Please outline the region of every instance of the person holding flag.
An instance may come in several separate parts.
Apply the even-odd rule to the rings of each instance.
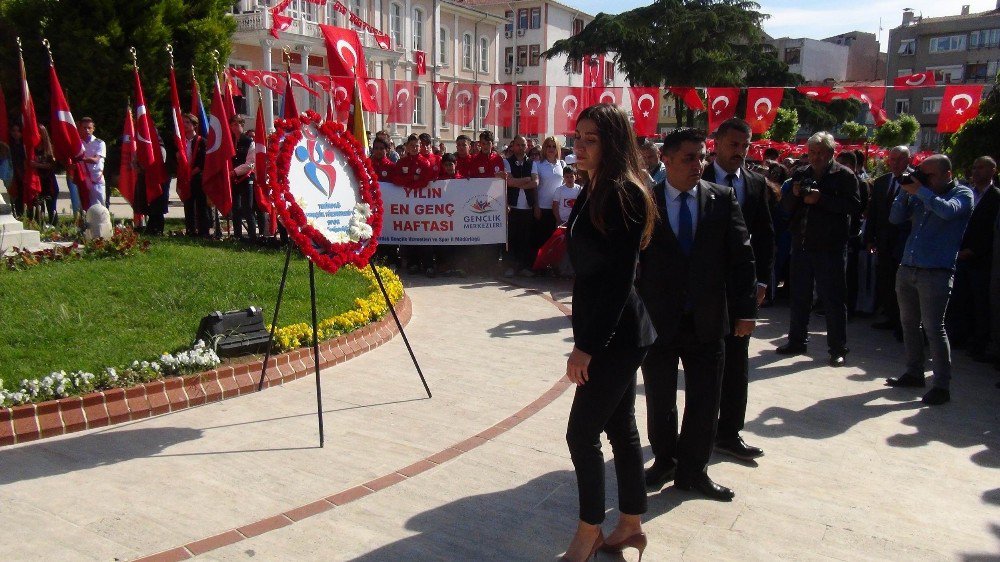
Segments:
[[[255,143],[252,135],[244,132],[245,122],[244,116],[236,114],[231,117],[229,123],[235,152],[232,158],[232,167],[230,178],[232,185],[232,215],[235,237],[240,240],[245,240],[243,233],[244,220],[247,227],[247,234],[250,241],[257,241],[257,224],[254,200],[254,191]]]
[[[199,118],[194,114],[190,113],[183,116],[184,140],[181,146],[189,165],[188,186],[189,196],[184,202],[185,234],[190,237],[208,237],[211,223],[211,214],[202,184],[202,170],[204,166],[206,149],[204,139],[199,133]]]
[[[95,128],[95,121],[90,117],[85,117],[80,120],[78,128],[84,148],[84,154],[82,158],[87,174],[87,182],[89,186],[89,193],[81,193],[81,205],[84,212],[97,203],[107,206],[108,200],[105,183],[104,168],[107,153],[106,142],[94,136]]]
[[[230,213],[233,205],[231,179],[232,159],[236,154],[233,144],[220,87],[217,81],[214,86],[208,127],[209,131],[205,141],[206,150],[202,172],[202,185],[207,199],[216,209],[219,214],[226,215]],[[220,238],[222,234],[217,218],[215,224],[215,236]]]

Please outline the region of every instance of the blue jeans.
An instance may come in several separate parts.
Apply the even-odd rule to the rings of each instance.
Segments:
[[[68,189],[70,195],[72,211],[75,216],[81,212],[81,207],[79,193],[77,185],[73,181],[70,173],[67,173],[65,178]]]
[[[896,288],[905,348],[907,369],[906,374],[923,378],[924,371],[924,346],[920,326],[922,322],[928,342],[933,365],[933,384],[935,388],[949,389],[951,377],[951,361],[949,340],[945,328],[945,314],[952,288],[954,276],[952,271],[944,269],[925,269],[902,265],[897,272]]]
[[[792,248],[790,281],[791,311],[789,334],[789,344],[805,344],[808,339],[808,327],[813,298],[813,289],[814,285],[821,300],[825,313],[828,349],[831,356],[847,353],[846,340],[847,308],[846,299],[846,248],[833,251],[816,251]]]

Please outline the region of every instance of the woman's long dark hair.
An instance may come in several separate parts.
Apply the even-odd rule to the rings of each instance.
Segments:
[[[589,210],[591,220],[598,230],[604,233],[605,219],[603,215],[609,197],[616,197],[626,219],[638,222],[642,225],[641,247],[645,248],[649,244],[657,216],[655,203],[644,179],[644,170],[635,133],[625,113],[615,105],[599,104],[588,107],[580,113],[578,121],[589,120],[595,123],[600,139],[600,159],[597,169],[590,173],[589,199],[591,203]],[[642,201],[638,205],[626,194],[626,183],[634,183],[642,192]]]

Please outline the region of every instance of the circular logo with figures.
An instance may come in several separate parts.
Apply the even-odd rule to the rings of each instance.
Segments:
[[[339,123],[325,122],[312,110],[295,118],[275,121],[276,131],[268,137],[267,162],[267,185],[272,202],[291,238],[307,257],[323,269],[333,273],[347,263],[363,269],[375,251],[382,224],[383,209],[376,175],[362,145]]]

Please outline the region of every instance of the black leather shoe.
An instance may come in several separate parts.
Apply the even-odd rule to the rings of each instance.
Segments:
[[[664,486],[668,482],[673,481],[675,477],[676,467],[659,465],[655,461],[652,466],[645,470],[645,483],[648,490],[658,490]]]
[[[718,501],[731,501],[735,496],[733,490],[715,483],[707,474],[701,473],[689,481],[676,481],[675,486],[679,489],[687,491],[696,491],[711,499]]]
[[[836,368],[843,367],[846,365],[846,359],[845,355],[841,354],[834,354],[830,356],[829,365]]]
[[[784,345],[776,348],[775,352],[780,355],[796,355],[805,354],[807,351],[807,347],[805,344],[791,343],[787,343]]]
[[[950,401],[950,391],[946,389],[934,387],[922,397],[922,403],[933,406],[945,404]]]
[[[900,388],[904,388],[908,387],[915,388],[925,388],[925,380],[923,376],[917,376],[906,374],[903,375],[895,378],[888,378],[885,383],[885,386]]]
[[[763,449],[747,445],[740,435],[733,439],[718,439],[715,444],[715,450],[721,453],[727,454],[744,461],[751,461],[764,455]]]

